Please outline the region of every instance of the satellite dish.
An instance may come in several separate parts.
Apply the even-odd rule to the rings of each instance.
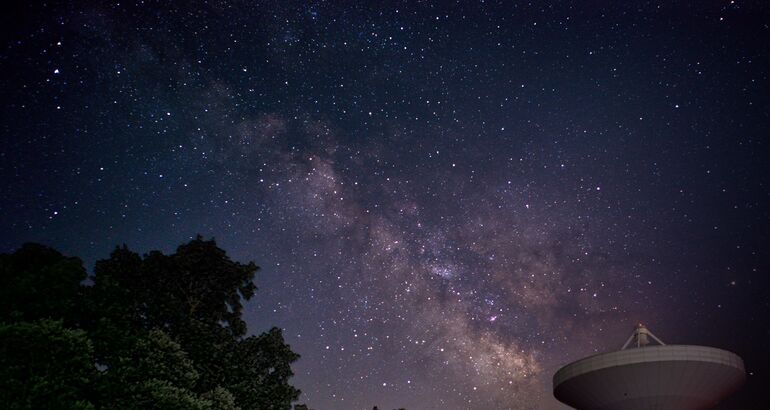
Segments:
[[[558,400],[576,409],[615,410],[669,409],[683,410],[711,408],[734,392],[745,382],[746,376],[743,360],[734,353],[717,348],[689,345],[666,345],[640,323],[619,351],[591,356],[566,365],[556,372],[553,379],[554,395]]]

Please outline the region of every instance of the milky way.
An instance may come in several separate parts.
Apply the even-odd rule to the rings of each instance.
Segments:
[[[316,409],[549,409],[562,408],[551,396],[551,376],[562,364],[594,353],[618,349],[636,323],[643,322],[666,342],[714,345],[736,351],[746,359],[750,383],[726,408],[760,406],[770,364],[759,343],[770,335],[763,321],[769,309],[770,229],[769,70],[770,8],[758,2],[707,2],[691,7],[652,3],[599,5],[477,2],[401,4],[218,1],[167,6],[148,3],[26,4],[4,18],[0,61],[3,141],[0,150],[2,250],[7,253],[27,241],[39,241],[83,258],[89,268],[120,242],[138,251],[169,250],[199,233],[213,238],[235,259],[260,264],[257,295],[244,309],[252,333],[278,325],[301,358],[294,366],[301,401]]]

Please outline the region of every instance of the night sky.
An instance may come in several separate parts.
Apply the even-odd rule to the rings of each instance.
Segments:
[[[561,366],[586,355],[619,349],[638,321],[667,343],[708,344],[734,351],[747,360],[748,385],[722,408],[768,408],[770,267],[770,5],[764,1],[512,3],[491,1],[423,2],[212,1],[163,3],[133,1],[6,4],[1,17],[0,72],[0,252],[11,252],[27,241],[41,242],[83,259],[88,269],[122,242],[137,252],[173,250],[199,233],[214,239],[233,259],[258,263],[258,293],[243,311],[251,333],[278,326],[301,359],[293,366],[301,401],[318,410],[380,409],[563,409],[551,395],[551,376]]]

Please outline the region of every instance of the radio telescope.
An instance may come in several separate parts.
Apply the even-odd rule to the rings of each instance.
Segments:
[[[734,353],[711,347],[688,345],[666,345],[644,326],[639,324],[623,346],[621,350],[587,357],[569,364],[558,370],[553,377],[554,395],[558,400],[576,409],[615,410],[668,409],[674,410],[709,409],[733,393],[743,384],[746,378],[743,360]]]

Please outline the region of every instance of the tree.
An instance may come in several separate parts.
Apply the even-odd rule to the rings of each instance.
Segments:
[[[299,358],[284,342],[281,330],[277,328],[273,328],[268,332],[241,340],[236,349],[235,363],[247,363],[243,366],[233,367],[229,385],[234,395],[239,399],[238,403],[245,408],[254,409],[291,410],[291,402],[299,397],[300,392],[288,383],[289,378],[294,375],[289,365]]]
[[[157,251],[151,252],[143,258],[124,247],[116,249],[108,260],[98,261],[95,269],[93,293],[95,316],[104,315],[94,326],[108,337],[126,327],[150,331],[154,329],[162,330],[186,352],[200,376],[191,390],[203,393],[219,388],[226,389],[235,399],[235,403],[243,409],[290,409],[300,392],[287,382],[293,374],[290,365],[300,357],[285,344],[281,331],[276,328],[259,336],[245,337],[247,329],[242,317],[242,301],[250,300],[256,289],[253,280],[258,267],[254,263],[243,264],[231,261],[213,240],[206,241],[200,237],[181,246],[170,256]],[[115,342],[106,342],[105,347],[115,346]]]
[[[82,282],[86,277],[86,272],[78,258],[66,257],[57,251],[43,245],[28,243],[12,254],[0,254],[0,321],[8,322],[37,320],[43,318],[63,318],[71,322],[74,318]]]
[[[153,329],[144,337],[133,338],[134,343],[127,351],[112,351],[106,364],[102,364],[105,368],[100,385],[101,389],[98,402],[103,409],[138,410],[148,409],[165,410],[238,410],[234,397],[230,392],[219,386],[202,394],[196,393],[194,389],[199,379],[199,375],[192,362],[178,344],[162,331]]]
[[[260,335],[247,337],[246,323],[242,318],[242,304],[254,295],[256,288],[253,282],[257,267],[254,263],[242,264],[231,260],[215,243],[198,237],[169,256],[155,250],[142,257],[123,246],[116,249],[108,259],[97,262],[90,286],[84,286],[85,272],[79,259],[66,257],[54,250],[41,245],[27,244],[12,255],[0,255],[0,333],[0,402],[8,408],[88,409],[227,410],[271,409],[288,410],[300,392],[288,383],[293,374],[290,365],[300,357],[285,343],[280,329],[274,328]],[[48,364],[49,350],[55,353]],[[26,363],[22,358],[39,358]]]
[[[109,353],[100,364],[103,368],[98,401],[101,408],[118,409],[203,409],[206,405],[192,390],[199,376],[183,350],[162,331],[154,330],[141,337],[134,337],[128,349],[117,348]]]
[[[241,318],[242,300],[249,300],[254,294],[256,287],[253,282],[258,267],[253,263],[243,264],[231,261],[223,250],[217,247],[214,241],[205,241],[200,237],[179,247],[174,255],[165,255],[158,251],[152,251],[143,258],[123,246],[115,250],[109,259],[97,262],[94,275],[95,289],[104,296],[120,296],[122,307],[129,308],[120,313],[134,315],[133,321],[147,327],[156,327],[176,333],[184,330],[192,319],[208,326],[216,326],[226,330],[231,336],[240,337],[246,334],[246,324]]]
[[[89,399],[90,387],[98,378],[92,355],[92,346],[84,331],[64,328],[61,321],[45,320],[34,322],[21,322],[10,324],[0,324],[0,401],[6,409],[12,410],[53,409],[82,410],[95,409]]]
[[[203,399],[207,400],[211,410],[241,410],[236,404],[234,396],[227,390],[221,387],[218,387],[202,395]]]

